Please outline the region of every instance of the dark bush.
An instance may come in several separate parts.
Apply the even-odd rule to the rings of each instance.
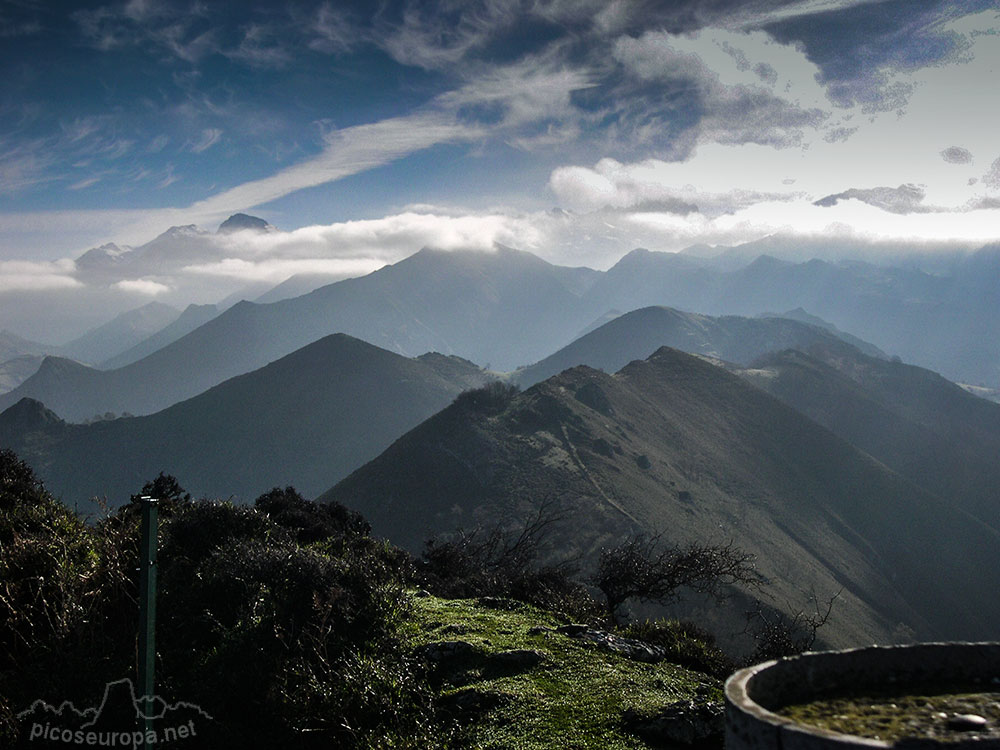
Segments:
[[[681,588],[720,597],[724,597],[724,587],[736,583],[742,583],[754,587],[759,585],[760,579],[755,569],[753,556],[730,544],[718,546],[692,543],[684,547],[663,546],[658,535],[651,537],[639,534],[627,537],[623,543],[615,547],[602,549],[598,569],[588,580],[604,594],[608,620],[614,624],[619,622],[623,605],[630,599],[664,604],[676,599]]]
[[[0,693],[5,697],[6,707],[0,714],[0,722],[7,723],[0,735],[16,733],[13,715],[37,698],[49,695],[68,700],[77,700],[103,688],[108,672],[120,672],[126,663],[129,642],[121,637],[120,625],[135,609],[121,604],[135,601],[128,567],[118,564],[129,554],[106,556],[107,542],[100,530],[90,528],[46,492],[29,467],[9,451],[0,451],[0,668]]]
[[[745,663],[753,664],[802,653],[811,650],[817,643],[819,630],[828,622],[832,612],[834,603],[841,593],[839,592],[822,602],[816,597],[812,598],[813,612],[799,610],[792,615],[759,602],[755,610],[746,612],[746,626],[744,632],[752,637],[755,647]]]
[[[667,659],[673,663],[724,679],[736,669],[736,663],[715,645],[715,637],[693,623],[664,619],[658,619],[632,623],[622,630],[624,635],[664,648],[667,653]]]
[[[265,494],[256,508],[204,501],[192,502],[174,478],[162,474],[139,493],[161,495],[156,691],[166,699],[193,702],[216,716],[209,733],[188,744],[191,748],[309,746],[338,747],[450,747],[455,743],[451,724],[436,713],[427,679],[403,648],[400,627],[410,602],[403,589],[413,576],[411,559],[403,551],[369,537],[365,519],[339,505],[315,506],[290,488]],[[139,503],[127,504],[89,527],[46,493],[27,465],[7,450],[0,455],[0,745],[9,745],[17,732],[16,714],[37,699],[94,706],[108,682],[135,675]]]
[[[399,723],[433,724],[429,705],[416,699],[423,683],[397,661],[397,631],[408,606],[404,586],[411,573],[407,554],[360,532],[368,527],[356,514],[307,505],[293,490],[267,494],[262,503],[288,526],[255,508],[200,501],[177,515],[166,527],[161,552],[160,647],[164,688],[205,708],[229,729],[227,742],[252,747],[278,746],[304,730],[316,741],[326,733],[338,736],[345,725],[352,725],[354,735],[368,737],[375,725],[354,726],[349,694],[343,693],[344,671],[358,660],[379,662],[383,674],[395,674],[401,682],[381,697],[409,694],[407,705],[385,704],[380,709],[385,716],[400,714]],[[295,538],[305,527],[310,540],[316,527],[325,530],[306,547]]]
[[[457,396],[454,403],[464,409],[474,413],[483,414],[495,414],[503,411],[520,392],[519,386],[499,380],[494,380],[479,388],[465,391]]]
[[[237,506],[230,502],[198,501],[183,508],[161,528],[161,571],[166,572],[170,566],[185,561],[196,565],[216,550],[236,543],[253,540],[281,542],[291,542],[292,535],[266,516],[247,506]]]
[[[130,496],[130,502],[137,502],[141,497],[146,496],[162,502],[187,503],[192,501],[191,495],[184,489],[173,475],[165,474],[161,471],[155,479],[146,482],[138,493]]]
[[[292,531],[300,544],[307,544],[332,537],[340,538],[348,534],[359,535],[366,535],[370,533],[370,526],[361,514],[347,508],[338,502],[316,503],[305,499],[292,486],[282,489],[277,487],[262,495],[255,502],[255,507],[279,525]]]
[[[10,450],[5,448],[0,450],[0,512],[18,507],[22,508],[26,505],[44,503],[51,501],[40,480],[35,477],[31,467]]]
[[[576,567],[570,563],[550,564],[543,563],[543,549],[549,529],[562,518],[554,512],[552,502],[545,501],[520,530],[508,530],[496,527],[489,531],[479,529],[469,532],[459,531],[452,539],[429,539],[417,566],[417,577],[420,584],[437,595],[450,598],[470,598],[486,596],[510,598],[562,613],[574,619],[594,620],[601,609],[584,585],[575,580]]]

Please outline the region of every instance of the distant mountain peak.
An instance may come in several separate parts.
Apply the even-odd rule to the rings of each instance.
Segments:
[[[236,213],[223,222],[218,228],[217,233],[222,234],[227,234],[239,231],[247,230],[251,230],[259,232],[267,232],[271,231],[275,228],[263,219],[242,213]]]
[[[203,233],[195,225],[191,224],[192,225],[185,225],[173,226],[169,228],[156,239],[164,238],[185,237],[201,234]]]
[[[49,425],[61,424],[65,423],[55,413],[48,409],[38,400],[27,397],[26,396],[0,414],[0,424],[9,429],[17,429],[25,432],[39,429]]]

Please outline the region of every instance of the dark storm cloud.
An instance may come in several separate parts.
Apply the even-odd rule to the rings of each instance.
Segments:
[[[944,161],[954,164],[967,164],[971,163],[973,158],[971,152],[964,148],[956,146],[952,146],[940,152]]]
[[[833,207],[842,200],[855,199],[891,213],[900,214],[925,213],[932,212],[936,209],[922,205],[925,195],[925,191],[916,185],[905,184],[895,188],[889,187],[879,187],[867,189],[852,188],[837,194],[830,195],[815,201],[814,205],[822,207]]]

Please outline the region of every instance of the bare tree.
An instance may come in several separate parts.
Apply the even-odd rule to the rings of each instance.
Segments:
[[[725,586],[740,583],[756,587],[762,582],[754,567],[754,557],[729,543],[722,546],[716,546],[693,543],[683,547],[668,547],[661,544],[659,535],[649,537],[641,534],[630,536],[619,546],[602,550],[597,571],[588,581],[601,590],[605,597],[607,614],[611,622],[618,625],[621,608],[629,599],[667,603],[677,599],[679,589],[684,588],[722,598]]]
[[[550,495],[542,499],[531,516],[527,518],[519,531],[513,531],[496,526],[489,530],[478,528],[471,531],[459,530],[452,539],[444,540],[436,538],[427,541],[420,562],[420,570],[426,583],[442,590],[452,589],[449,595],[468,596],[483,592],[493,592],[506,588],[511,580],[522,577],[537,564],[551,528],[566,517],[557,510],[558,498]]]
[[[756,610],[746,612],[746,626],[743,632],[754,638],[755,648],[748,662],[752,664],[801,653],[812,649],[817,639],[817,631],[829,620],[834,603],[840,595],[841,590],[822,602],[814,594],[811,598],[815,610],[810,614],[801,609],[791,615],[775,610],[766,611],[759,601]]]

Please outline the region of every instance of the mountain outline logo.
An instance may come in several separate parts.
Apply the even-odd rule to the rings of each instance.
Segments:
[[[195,703],[184,701],[169,703],[159,695],[137,696],[132,678],[125,678],[106,683],[103,695],[98,705],[80,709],[69,699],[56,705],[38,698],[27,708],[16,715],[20,723],[19,748],[53,747],[99,747],[140,748],[146,743],[164,747],[180,746],[183,741],[196,737],[215,719]]]

